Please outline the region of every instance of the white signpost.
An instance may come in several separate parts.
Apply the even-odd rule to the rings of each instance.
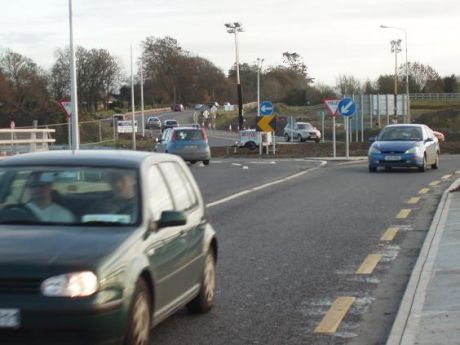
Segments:
[[[336,121],[335,121],[339,103],[341,99],[327,99],[323,101],[325,105],[332,117],[333,123],[333,156],[335,159],[336,155]],[[323,139],[324,137],[324,131],[323,133]]]
[[[67,119],[68,123],[68,136],[69,148],[70,150],[72,146],[71,131],[71,127],[72,107],[72,103],[71,101],[67,101],[63,100],[59,102],[59,103],[61,107],[66,114]]]

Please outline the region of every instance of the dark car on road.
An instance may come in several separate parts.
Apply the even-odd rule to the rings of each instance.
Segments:
[[[195,127],[177,127],[166,130],[158,141],[155,146],[154,151],[174,154],[179,156],[193,164],[198,161],[202,161],[204,165],[208,165],[211,158],[211,153],[210,148],[205,130],[202,128],[194,126]]]
[[[395,168],[407,168],[414,167],[419,169],[423,173],[429,165],[434,169],[439,168],[439,161],[440,149],[438,140],[431,129],[425,125],[419,124],[397,124],[385,126],[376,138],[369,138],[372,143],[368,152],[368,166],[370,172],[375,172],[380,166],[388,170]]]
[[[197,184],[185,163],[178,156],[143,152],[104,150],[80,150],[25,154],[6,159],[0,165],[0,344],[150,344],[150,329],[183,306],[196,313],[210,311],[215,301],[215,268],[217,256],[217,244],[214,230],[208,221],[203,200]]]
[[[179,126],[179,122],[178,124],[177,120],[172,119],[168,119],[168,120],[163,121],[162,128],[162,132],[169,128],[177,127]]]

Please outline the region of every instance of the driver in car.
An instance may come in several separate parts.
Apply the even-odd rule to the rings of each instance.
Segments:
[[[32,173],[28,186],[30,191],[30,201],[25,205],[40,221],[47,222],[66,222],[70,223],[76,220],[75,219],[74,215],[67,209],[53,202],[52,193],[52,182],[54,181],[54,177],[52,173],[42,172],[44,173]]]

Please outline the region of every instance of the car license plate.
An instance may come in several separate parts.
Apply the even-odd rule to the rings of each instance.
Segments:
[[[18,328],[20,325],[20,314],[19,309],[0,309],[0,328]]]
[[[187,145],[186,144],[185,149],[197,149],[197,146],[195,145]]]
[[[385,159],[387,161],[396,161],[401,160],[401,157],[399,156],[386,156]]]

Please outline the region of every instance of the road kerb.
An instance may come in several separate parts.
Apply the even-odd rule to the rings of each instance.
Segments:
[[[395,319],[392,326],[386,345],[405,345],[414,344],[417,329],[420,320],[419,316],[422,310],[430,277],[431,276],[434,263],[434,259],[437,253],[447,217],[447,207],[450,201],[449,194],[449,187],[444,192],[439,203],[432,222],[426,236],[418,258],[408,283]],[[452,184],[453,186],[457,181]]]

